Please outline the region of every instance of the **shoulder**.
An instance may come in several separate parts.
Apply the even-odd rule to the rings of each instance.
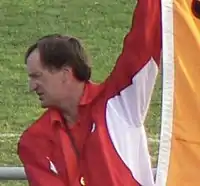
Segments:
[[[20,159],[23,163],[34,163],[40,161],[45,161],[45,159],[44,158],[50,154],[53,148],[53,140],[52,142],[53,136],[53,129],[50,122],[50,110],[46,110],[35,122],[33,122],[31,126],[26,129],[22,134],[18,142],[17,147],[17,153]]]
[[[45,141],[45,139],[47,140],[51,138],[52,134],[52,127],[50,121],[50,110],[48,109],[36,120],[32,123],[30,127],[29,127],[24,131],[23,132],[18,142],[18,148],[22,146],[31,147],[35,145],[33,144],[40,145],[41,141]]]

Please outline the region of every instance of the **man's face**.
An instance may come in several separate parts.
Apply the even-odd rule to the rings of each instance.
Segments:
[[[29,78],[29,83],[30,89],[31,91],[35,91],[38,96],[39,96],[39,100],[41,101],[41,105],[43,108],[50,107],[54,107],[58,106],[67,95],[66,94],[67,83],[66,80],[67,76],[65,71],[63,69],[58,71],[51,71],[43,67],[40,58],[39,52],[36,48],[29,56],[27,60],[27,70]]]

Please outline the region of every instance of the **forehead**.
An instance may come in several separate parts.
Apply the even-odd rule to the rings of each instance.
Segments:
[[[32,73],[44,70],[41,63],[40,56],[38,49],[36,49],[28,56],[27,61],[27,69],[29,73]]]

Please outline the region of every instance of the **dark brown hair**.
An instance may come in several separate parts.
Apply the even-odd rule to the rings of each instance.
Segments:
[[[67,66],[71,67],[76,78],[81,81],[87,81],[90,79],[91,73],[91,68],[90,66],[88,57],[83,47],[78,39],[73,37],[67,36],[63,36],[59,34],[54,34],[52,35],[48,35],[41,38],[34,44],[29,47],[25,55],[25,63],[27,63],[27,59],[32,52],[36,49],[38,49],[40,54],[41,61],[43,66],[46,67],[51,70],[60,70],[62,67]]]
[[[200,1],[198,0],[193,0],[192,3],[192,12],[195,17],[199,19],[200,19]]]

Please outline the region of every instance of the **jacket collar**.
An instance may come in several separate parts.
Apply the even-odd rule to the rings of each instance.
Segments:
[[[85,87],[83,95],[81,98],[79,106],[81,106],[86,105],[92,102],[97,96],[99,91],[100,85],[94,83],[90,81],[88,81],[85,85]]]

